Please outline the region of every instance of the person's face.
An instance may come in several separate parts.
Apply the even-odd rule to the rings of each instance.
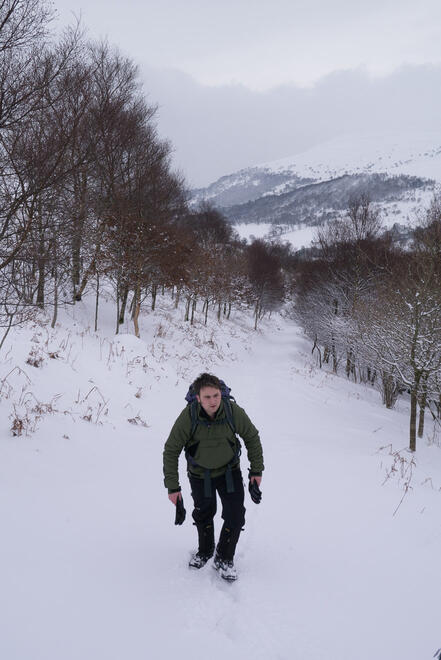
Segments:
[[[199,395],[197,395],[197,399],[200,404],[207,414],[211,417],[215,415],[220,406],[221,402],[221,393],[219,389],[209,386],[201,388]]]

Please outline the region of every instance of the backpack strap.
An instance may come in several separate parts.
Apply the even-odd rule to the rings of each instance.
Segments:
[[[231,399],[228,397],[226,397],[222,399],[224,404],[224,409],[228,424],[229,424],[234,434],[236,435],[236,429],[235,425],[234,420],[231,403]]]
[[[199,422],[198,417],[198,403],[196,399],[190,402],[189,404],[191,421],[191,427],[190,436],[189,440],[191,440],[196,430],[197,426]]]
[[[241,455],[241,443],[236,431],[231,403],[234,398],[229,393],[229,388],[226,388],[228,393],[223,399],[224,405],[224,409],[228,424],[229,424],[235,436],[235,453],[233,457],[226,467],[226,474],[225,472],[227,493],[234,493],[234,483],[232,473],[232,468],[238,461]]]

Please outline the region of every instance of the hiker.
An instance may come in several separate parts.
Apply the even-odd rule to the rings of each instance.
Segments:
[[[168,497],[175,506],[182,503],[181,488],[179,484],[178,463],[180,453],[184,448],[187,461],[187,469],[194,506],[193,517],[198,533],[198,549],[189,562],[189,567],[201,569],[213,555],[215,550],[214,518],[217,507],[216,493],[218,493],[222,504],[223,525],[216,548],[214,566],[225,580],[233,580],[238,577],[233,560],[238,539],[245,522],[244,488],[240,464],[240,443],[236,433],[244,440],[250,465],[249,474],[249,491],[254,502],[259,503],[261,494],[259,489],[264,468],[262,448],[258,432],[243,409],[234,402],[229,395],[230,390],[214,375],[204,372],[193,383],[186,398],[190,402],[176,420],[165,444],[163,456],[164,474],[164,483],[168,490]]]

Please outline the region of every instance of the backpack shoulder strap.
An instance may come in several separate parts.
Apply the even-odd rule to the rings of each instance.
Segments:
[[[223,397],[224,408],[227,421],[233,431],[234,434],[236,434],[236,429],[234,421],[234,417],[230,397]]]
[[[234,397],[231,394],[231,388],[229,388],[223,380],[220,380],[221,386],[221,392],[222,400],[224,404],[224,408],[227,421],[233,431],[234,434],[236,434],[236,430],[234,421],[234,417],[231,404],[231,401],[235,401]]]
[[[198,403],[195,391],[192,384],[191,384],[185,398],[189,411],[191,422],[191,427],[189,441],[191,440],[195,432],[196,428],[198,424]]]
[[[196,430],[196,428],[198,424],[198,403],[196,399],[192,401],[191,401],[188,405],[190,413],[191,423],[191,428],[189,441],[192,438]]]

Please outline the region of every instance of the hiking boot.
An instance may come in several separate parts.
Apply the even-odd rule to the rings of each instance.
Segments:
[[[211,557],[213,555],[208,555],[200,553],[201,552],[197,552],[192,555],[192,557],[189,562],[189,567],[192,568],[199,569],[203,567]]]
[[[233,560],[228,560],[224,559],[217,553],[216,553],[213,564],[213,566],[219,573],[222,578],[228,581],[235,581],[238,577],[236,569]]]

